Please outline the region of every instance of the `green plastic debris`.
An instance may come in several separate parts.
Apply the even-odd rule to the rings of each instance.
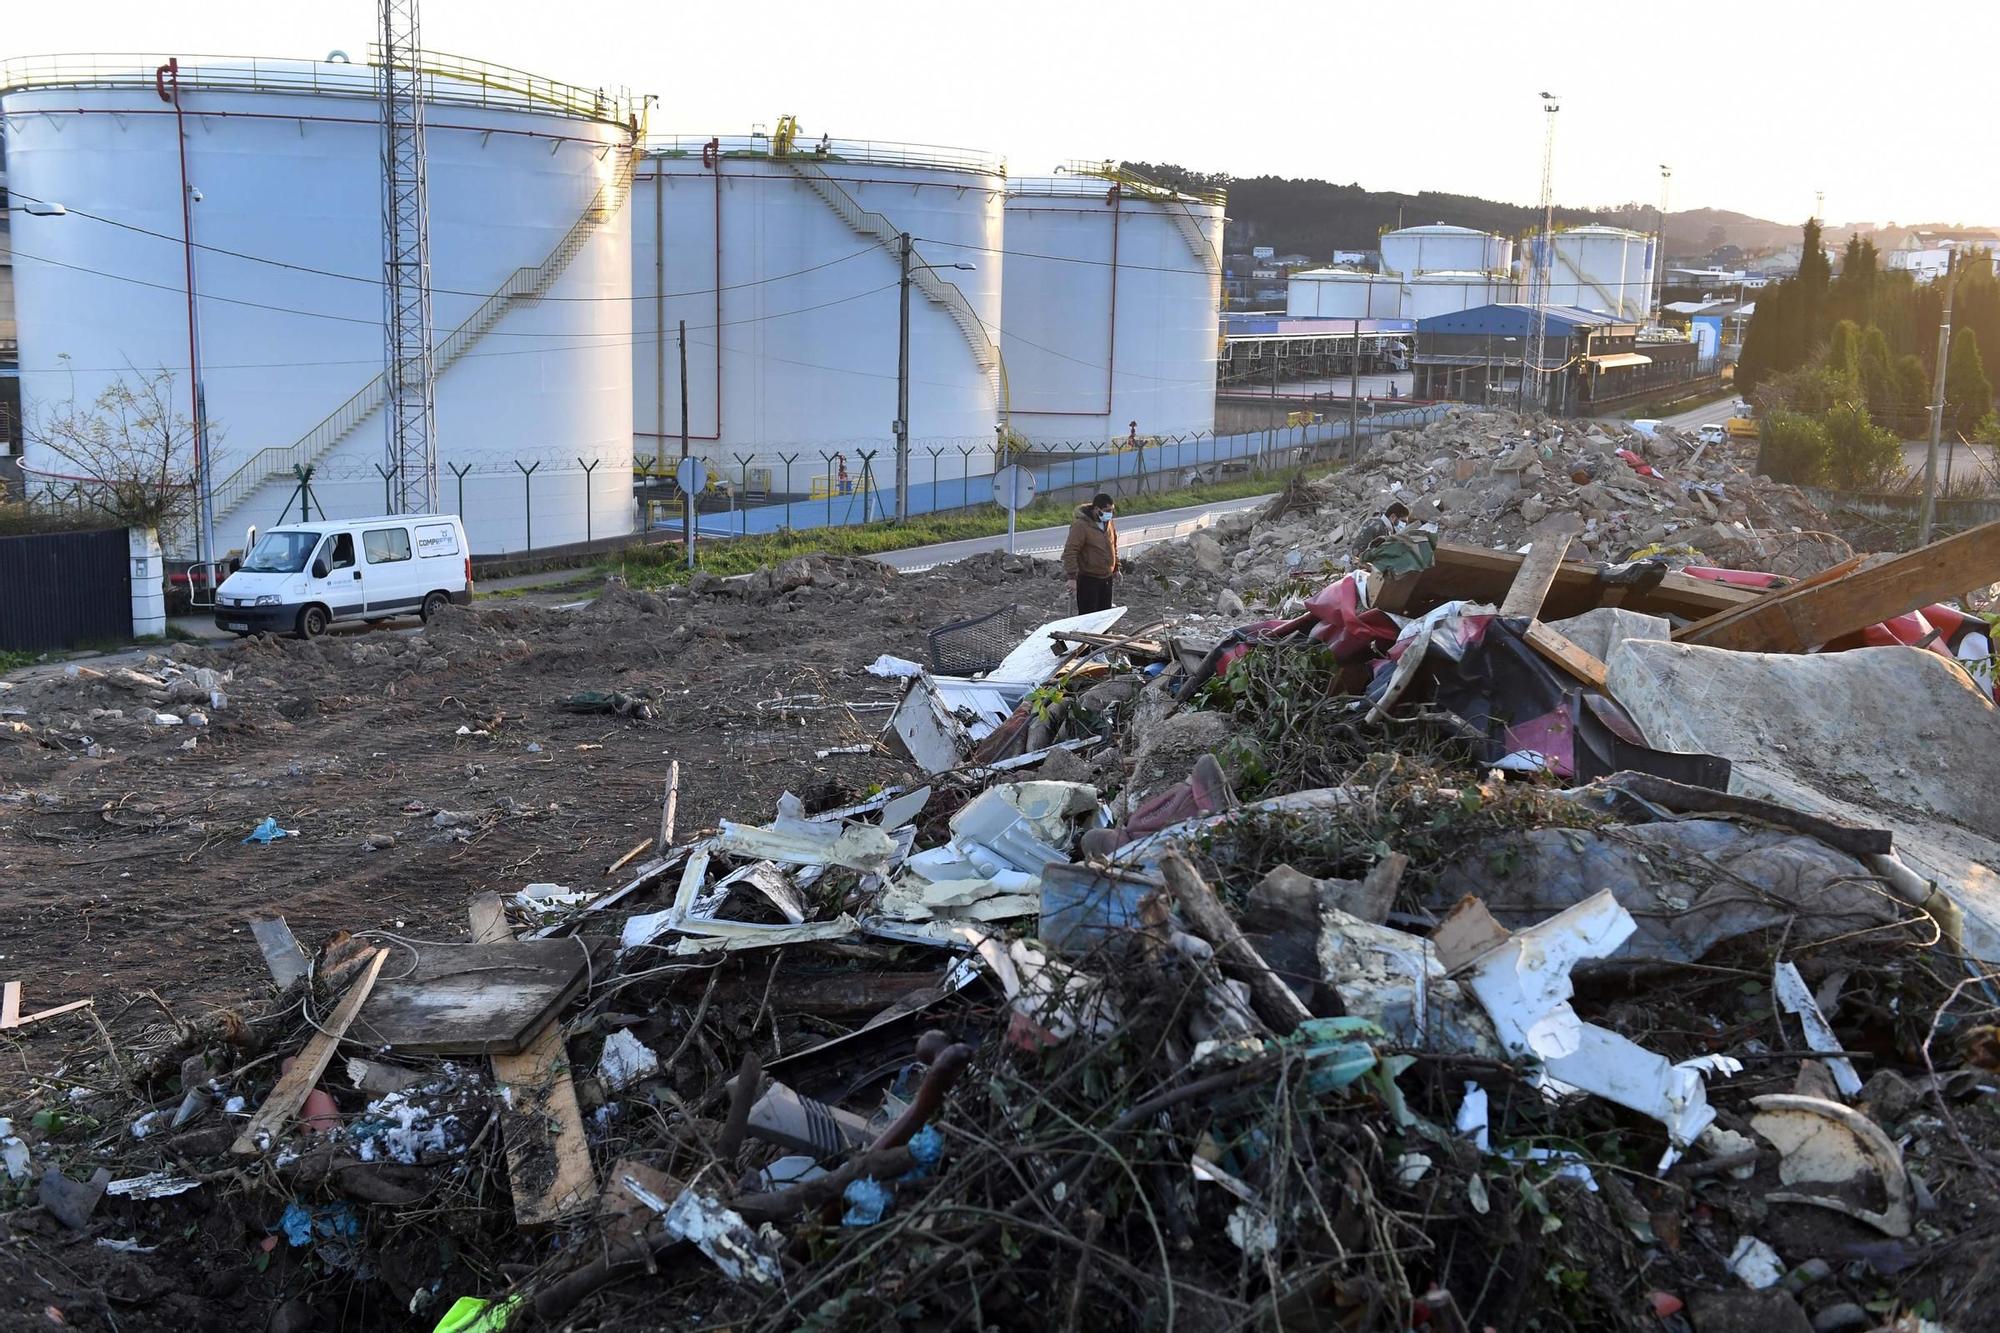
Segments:
[[[1315,1094],[1323,1095],[1344,1089],[1376,1069],[1378,1061],[1371,1040],[1386,1040],[1386,1034],[1370,1020],[1353,1017],[1309,1018],[1283,1044],[1303,1046],[1302,1052],[1309,1065],[1304,1087]]]
[[[486,1298],[474,1297],[459,1297],[435,1327],[435,1333],[502,1333],[522,1298],[517,1294],[496,1303]]]

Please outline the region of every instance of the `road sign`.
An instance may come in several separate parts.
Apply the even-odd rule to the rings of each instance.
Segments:
[[[691,456],[680,461],[675,470],[676,483],[682,491],[692,495],[698,493],[706,489],[708,478],[707,469],[702,459]]]
[[[997,470],[993,477],[993,491],[995,502],[1010,513],[1027,507],[1035,500],[1036,486],[1032,472],[1018,465],[1010,465]]]
[[[1031,505],[1037,492],[1033,475],[1029,470],[1018,465],[1010,465],[997,470],[993,477],[993,491],[995,502],[1008,512],[1008,553],[1013,554],[1015,550],[1016,516],[1018,511]]]

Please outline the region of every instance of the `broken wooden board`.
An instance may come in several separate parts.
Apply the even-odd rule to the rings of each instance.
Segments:
[[[1550,516],[1531,533],[1531,542],[1499,607],[1501,617],[1538,617],[1574,536],[1581,529],[1581,522],[1574,513]]]
[[[23,982],[9,981],[0,985],[0,1031],[24,1027],[42,1020],[92,1006],[93,1000],[88,998],[71,1002],[28,1014],[22,1014]]]
[[[248,923],[276,986],[281,991],[287,990],[310,974],[310,966],[295,936],[282,916],[252,918]]]
[[[1607,668],[1603,662],[1558,631],[1537,620],[1530,623],[1524,637],[1528,643],[1546,658],[1583,683],[1601,691],[1606,688]]]
[[[356,1031],[370,1041],[407,1054],[514,1054],[525,1050],[534,1033],[547,1022],[583,987],[587,970],[585,948],[574,940],[508,941],[496,944],[418,945],[414,962],[400,959],[397,977],[380,982],[357,1018]]]
[[[293,1118],[326,1069],[337,1048],[369,996],[388,956],[387,949],[376,949],[329,1017],[319,1024],[288,1072],[284,1073],[230,1148],[236,1155],[254,1155],[270,1147],[286,1124]]]
[[[1564,561],[1558,567],[1540,611],[1541,619],[1560,620],[1612,602],[1649,614],[1696,620],[1764,598],[1766,593],[1668,572],[1655,586],[1644,588],[1602,582],[1597,566]],[[1436,563],[1429,569],[1385,577],[1374,601],[1378,609],[1415,616],[1455,598],[1498,605],[1508,595],[1525,559],[1518,554],[1440,541],[1436,546]]]
[[[492,1071],[502,1111],[501,1123],[517,1223],[528,1226],[546,1224],[594,1203],[598,1189],[560,1025],[550,1020],[533,1033],[522,1053],[492,1056]],[[475,942],[500,945],[512,939],[498,895],[483,894],[474,899],[470,913]]]
[[[1866,563],[1841,577],[1777,591],[1740,610],[1714,615],[1674,633],[1674,641],[1749,652],[1805,652],[1864,628],[2000,579],[2000,520],[1935,542],[1918,550]]]

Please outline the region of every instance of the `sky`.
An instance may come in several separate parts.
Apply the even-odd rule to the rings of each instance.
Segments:
[[[1660,165],[1673,167],[1669,208],[1718,207],[1787,222],[1811,215],[1819,191],[1831,223],[2000,223],[2000,127],[1991,80],[1973,72],[2000,48],[2000,4],[1954,0],[1910,10],[1838,0],[1700,0],[1674,8],[1584,1],[1542,8],[1448,0],[1197,5],[1176,0],[1012,0],[1002,5],[845,0],[770,0],[733,4],[424,0],[424,45],[577,83],[658,94],[655,132],[735,135],[795,113],[807,134],[941,144],[1002,154],[1015,174],[1044,174],[1066,159],[1117,157],[1244,176],[1278,174],[1402,191],[1439,190],[1532,204],[1539,197],[1543,90],[1559,94],[1554,173],[1556,202],[1576,207],[1660,201]],[[375,25],[373,0],[76,0],[68,4],[25,1],[7,6],[4,55],[104,51],[301,56],[364,52]]]

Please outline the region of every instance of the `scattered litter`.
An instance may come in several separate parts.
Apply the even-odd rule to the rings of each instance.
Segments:
[[[658,1055],[628,1030],[620,1030],[610,1035],[605,1041],[599,1064],[599,1075],[611,1091],[620,1091],[657,1072],[659,1067]]]
[[[253,843],[267,845],[277,840],[298,835],[298,830],[282,828],[273,817],[267,816],[241,841],[245,844]]]
[[[1728,1260],[1729,1270],[1748,1286],[1759,1290],[1775,1286],[1784,1277],[1784,1266],[1777,1253],[1762,1240],[1746,1235],[1739,1239]]]

